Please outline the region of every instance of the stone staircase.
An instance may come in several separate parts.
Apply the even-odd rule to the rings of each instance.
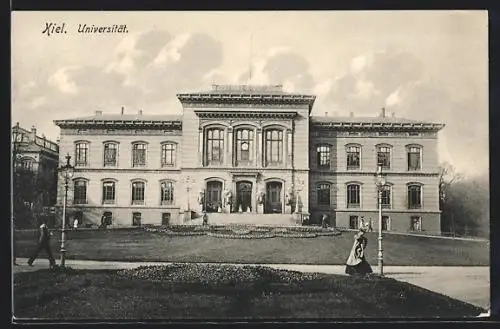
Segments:
[[[250,225],[289,226],[294,226],[299,225],[294,220],[291,214],[265,214],[243,213],[208,213],[208,221],[210,225]],[[197,218],[183,224],[194,225],[202,225],[202,218]]]

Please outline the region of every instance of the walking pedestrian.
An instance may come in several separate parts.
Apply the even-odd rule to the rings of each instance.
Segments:
[[[206,213],[207,212],[203,212],[203,218],[202,216],[203,222],[204,227],[206,225],[208,225],[208,217]]]
[[[323,214],[321,222],[321,227],[323,228],[327,228],[328,226],[328,216],[325,214]]]
[[[38,230],[38,235],[39,235],[37,248],[35,253],[33,255],[28,261],[28,266],[32,266],[34,261],[35,261],[41,251],[43,250],[47,253],[50,265],[50,268],[54,268],[56,265],[55,260],[52,254],[50,246],[50,238],[51,234],[46,223],[46,219],[44,218]]]
[[[349,256],[346,262],[346,266],[345,273],[351,275],[365,275],[369,274],[373,272],[371,267],[366,260],[366,255],[367,239],[364,234],[368,231],[368,225],[362,225],[359,230],[354,237],[354,242]]]

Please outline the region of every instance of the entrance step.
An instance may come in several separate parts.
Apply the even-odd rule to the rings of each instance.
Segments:
[[[251,225],[261,225],[284,226],[293,226],[297,225],[294,220],[291,214],[265,214],[243,213],[207,213],[209,225],[226,225],[230,224]],[[189,222],[189,224],[202,224],[202,220],[198,218]]]

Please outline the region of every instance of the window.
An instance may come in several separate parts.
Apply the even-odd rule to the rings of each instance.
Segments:
[[[162,213],[162,226],[169,226],[170,224],[171,217],[171,213]]]
[[[318,146],[316,151],[317,157],[317,166],[321,168],[329,168],[330,166],[330,146],[326,145],[322,145]]]
[[[143,182],[133,182],[132,185],[132,204],[144,204],[145,188],[145,183]]]
[[[172,182],[166,181],[168,182],[162,182],[161,185],[161,204],[164,205],[170,205],[174,203],[174,187]]]
[[[419,185],[409,185],[408,188],[408,209],[417,209],[421,208],[421,186]]]
[[[87,166],[88,162],[89,148],[89,144],[86,142],[80,142],[76,144],[75,149],[76,147],[75,154],[75,166]]]
[[[146,155],[147,145],[144,143],[134,143],[133,146],[132,153],[133,161],[132,163],[133,167],[144,166],[146,165]]]
[[[265,131],[266,162],[266,165],[275,165],[283,163],[283,131],[281,130],[274,129]]]
[[[103,204],[114,204],[115,202],[115,190],[116,190],[115,186],[115,182],[111,181],[105,181],[103,182],[102,191],[102,200]]]
[[[132,215],[132,225],[135,226],[141,226],[141,213],[139,212],[134,212]]]
[[[104,219],[104,223],[107,225],[112,225],[113,221],[113,213],[108,211],[107,211],[103,213]]]
[[[411,231],[415,231],[419,232],[422,231],[422,218],[417,216],[412,216],[411,218],[410,229]]]
[[[224,146],[224,130],[222,129],[215,128],[207,130],[206,137],[206,162],[208,165],[215,164],[222,164],[223,160]]]
[[[360,169],[360,158],[361,148],[358,146],[348,146],[347,149],[347,169]]]
[[[318,185],[317,190],[317,204],[320,205],[324,205],[329,206],[331,201],[330,196],[330,192],[331,188],[330,184],[326,183],[323,183]]]
[[[86,195],[87,189],[87,182],[84,180],[76,180],[74,183],[74,199],[73,203],[76,204],[86,204],[87,202],[87,193]]]
[[[421,168],[421,148],[417,146],[412,146],[408,148],[408,169],[409,171],[416,170],[420,170]]]
[[[391,228],[390,223],[390,217],[388,216],[382,216],[382,231],[390,231]]]
[[[115,143],[105,143],[104,146],[104,166],[117,166],[117,159],[118,145]]]
[[[236,145],[235,143],[236,151],[236,164],[242,164],[249,163],[253,161],[253,134],[254,134],[253,130],[247,129],[240,129],[236,131]]]
[[[388,146],[379,146],[377,150],[377,165],[382,167],[382,169],[390,169],[391,161],[390,162],[391,154],[391,148]]]
[[[359,220],[358,216],[349,216],[349,228],[352,229],[358,229],[359,227]]]
[[[389,186],[384,186],[381,192],[381,201],[382,209],[390,209],[391,207],[391,187]],[[380,200],[377,197],[377,201]],[[377,202],[377,207],[379,206]]]
[[[32,171],[34,169],[34,165],[35,161],[33,158],[23,158],[20,163],[22,168],[27,170]]]
[[[347,207],[350,208],[359,208],[360,206],[360,185],[356,184],[351,184],[347,186]]]
[[[171,166],[175,166],[176,158],[176,145],[173,143],[166,143],[162,145],[161,162],[161,166],[164,167]]]

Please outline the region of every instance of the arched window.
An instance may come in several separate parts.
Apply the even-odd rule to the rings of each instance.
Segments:
[[[407,152],[408,170],[411,171],[421,170],[422,156],[422,150],[421,146],[415,145],[411,145],[407,146]]]
[[[87,166],[88,164],[89,150],[89,143],[87,142],[77,142],[75,145],[75,166]]]
[[[351,184],[347,185],[347,208],[359,208],[360,206],[360,191],[361,189],[359,184]]]
[[[132,144],[132,166],[135,167],[145,166],[146,164],[146,160],[147,144],[142,142],[137,142]]]
[[[407,188],[408,190],[408,209],[420,209],[422,206],[422,186],[419,184],[409,184]]]
[[[104,145],[104,167],[111,166],[117,166],[117,164],[118,144],[114,142],[105,142]]]
[[[116,191],[116,184],[114,181],[108,180],[107,181],[103,181],[102,188],[102,203],[105,204],[113,204],[115,203]]]
[[[356,145],[347,145],[346,148],[347,168],[349,170],[353,170],[360,169],[361,148],[360,146]]]
[[[330,206],[331,202],[330,194],[331,192],[331,185],[328,183],[321,183],[317,185],[317,204],[319,205]]]
[[[74,196],[73,203],[76,204],[86,204],[87,202],[87,181],[83,179],[78,179],[74,181]]]
[[[175,166],[176,160],[176,144],[168,142],[163,144],[162,143],[161,160],[161,166],[164,167]]]
[[[383,170],[384,169],[390,169],[391,167],[391,146],[389,145],[381,145],[377,146],[377,166],[381,166]]]
[[[174,186],[173,182],[169,181],[164,181],[163,183],[162,181],[160,185],[161,189],[161,204],[164,205],[172,205],[174,202]]]
[[[328,145],[318,145],[316,148],[316,156],[317,166],[320,168],[330,168],[330,146]]]
[[[235,135],[235,144],[236,164],[248,164],[253,161],[254,141],[254,130],[246,128],[236,130]]]
[[[265,138],[266,158],[265,156],[266,161],[266,165],[277,165],[283,163],[283,131],[276,129],[265,130]]]
[[[224,154],[224,130],[219,128],[211,128],[206,130],[206,135],[205,154],[206,164],[211,165],[218,164],[222,164],[224,159],[223,152]]]
[[[134,181],[136,182],[132,182],[132,204],[135,205],[143,205],[145,201],[145,183],[141,181]]]

